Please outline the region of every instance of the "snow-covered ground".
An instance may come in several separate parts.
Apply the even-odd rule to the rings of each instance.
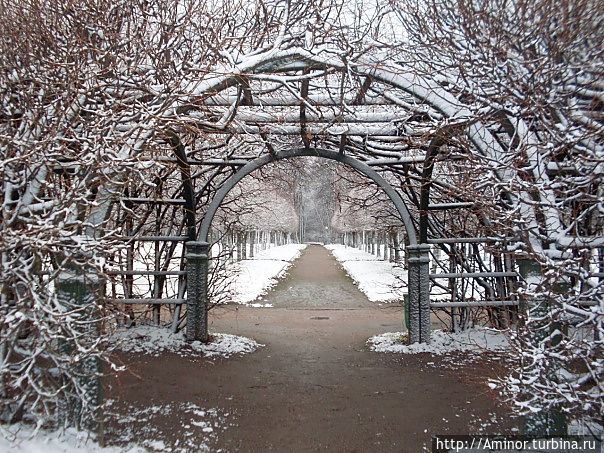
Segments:
[[[388,261],[378,260],[375,256],[371,254],[352,247],[348,247],[344,245],[333,244],[325,246],[341,264],[358,287],[367,297],[370,301],[377,302],[383,302],[401,300],[407,292],[406,272],[401,267],[397,267],[392,263]]]
[[[168,329],[142,325],[133,328],[121,329],[114,333],[112,337],[116,344],[116,349],[124,351],[157,356],[164,351],[176,353],[182,356],[228,357],[234,354],[241,354],[253,352],[261,345],[251,339],[227,334],[214,334],[211,342],[207,344],[196,342],[188,343],[185,339],[183,333],[174,334]],[[253,302],[270,290],[284,275],[295,259],[299,257],[306,245],[300,244],[287,244],[258,252],[254,258],[236,263],[230,270],[234,276],[229,289],[233,292],[233,298],[235,302],[257,307],[270,306]]]
[[[196,452],[207,452],[212,451],[209,445],[219,438],[228,427],[233,425],[233,414],[222,409],[202,407],[194,403],[189,402],[185,403],[174,402],[164,404],[136,405],[110,400],[106,412],[114,421],[108,429],[112,437],[116,442],[127,444],[134,439],[148,451],[153,452],[171,452],[175,453]],[[176,437],[170,428],[172,419],[177,419],[181,432]]]
[[[262,345],[249,338],[227,334],[212,334],[212,341],[206,344],[199,342],[187,342],[182,332],[174,334],[169,329],[159,328],[155,326],[143,326],[117,330],[112,336],[117,349],[122,351],[157,356],[164,352],[172,352],[182,356],[224,357],[228,358],[232,355],[249,353],[253,352]]]
[[[228,282],[221,290],[230,293],[234,302],[242,304],[249,304],[265,294],[280,279],[306,246],[305,244],[289,244],[278,246],[274,244],[268,244],[267,250],[260,250],[260,244],[256,244],[254,258],[227,264],[221,272],[224,272]],[[149,262],[149,257],[153,257],[153,249],[147,244],[142,244],[137,251],[137,256],[134,262],[133,269],[137,271],[147,271],[153,268]],[[133,283],[133,292],[141,296],[151,297],[153,290],[153,280],[145,276],[135,276]],[[178,280],[175,276],[166,279],[165,298],[177,297],[178,291]],[[180,258],[182,251],[179,244],[174,254],[175,258],[169,264],[167,270],[176,271],[180,270]],[[114,294],[116,298],[124,297],[123,289],[118,285]],[[221,252],[219,244],[215,244],[212,254],[217,257]],[[112,285],[107,291],[114,291]],[[266,306],[261,304],[253,304],[253,306]]]
[[[232,425],[230,413],[213,408],[204,408],[192,403],[174,403],[141,407],[129,405],[122,407],[116,412],[114,401],[109,400],[105,410],[106,415],[113,418],[112,426],[107,428],[111,433],[114,440],[123,445],[115,446],[101,447],[90,433],[70,428],[65,430],[49,431],[41,429],[37,432],[34,426],[20,423],[5,427],[0,427],[0,453],[142,453],[165,452],[183,453],[192,451],[201,452],[211,452],[208,442],[216,440],[223,431]],[[174,417],[178,418],[182,431],[179,439],[175,440],[168,432],[164,432],[162,421]],[[132,443],[133,439],[137,439],[138,445]]]
[[[359,288],[372,302],[384,302],[401,300],[407,292],[407,272],[399,265],[378,258],[374,255],[356,248],[337,244],[325,245],[345,269],[348,274]],[[434,301],[451,299],[449,293],[437,285],[448,286],[448,279],[437,278],[431,281],[430,299]],[[468,297],[471,301],[475,296],[468,290]]]
[[[475,352],[487,350],[492,351],[503,351],[507,349],[509,345],[505,332],[486,328],[473,328],[457,333],[448,333],[441,330],[436,330],[432,331],[430,344],[420,343],[409,345],[404,341],[405,335],[403,332],[390,332],[372,337],[367,341],[372,351],[381,352],[402,353],[406,354],[427,353],[438,355],[462,351],[466,352],[471,351]]]
[[[90,433],[78,431],[73,428],[66,429],[64,432],[56,431],[50,432],[43,430],[36,432],[32,426],[19,423],[10,426],[0,428],[0,452],[7,453],[79,453],[83,452],[94,453],[146,453],[148,450],[139,446],[125,447],[101,447],[94,439],[90,437]]]
[[[306,246],[305,244],[288,244],[280,246],[274,247],[258,252],[253,259],[244,260],[237,263],[233,266],[233,270],[236,276],[230,288],[234,294],[234,302],[242,304],[248,304],[252,306],[268,306],[253,302],[265,294],[282,278],[293,262],[301,253]]]

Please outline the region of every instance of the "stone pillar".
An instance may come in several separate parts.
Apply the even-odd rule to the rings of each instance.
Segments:
[[[189,341],[197,341],[208,342],[208,266],[209,262],[208,255],[210,245],[206,242],[191,241],[186,243],[187,253],[186,252],[187,272],[187,320],[186,339]]]
[[[410,322],[409,339],[409,343],[430,343],[430,338],[431,325],[430,318],[430,301],[429,294],[430,290],[429,267],[430,260],[429,255],[430,246],[426,244],[421,244],[406,247],[409,255],[408,262],[408,282],[409,302],[410,306],[409,311]]]
[[[565,415],[559,410],[554,408],[547,411],[538,412],[525,416],[524,434],[536,437],[554,435],[567,435],[567,424]],[[533,317],[537,319],[547,319],[550,305],[546,299],[528,299],[524,293],[520,300],[520,308],[523,317]],[[526,285],[541,284],[543,280],[541,265],[537,262],[527,258],[517,259],[519,272]],[[541,342],[547,339],[555,331],[560,329],[560,325],[550,325],[549,329],[539,328],[529,330],[533,337],[532,342]],[[570,290],[570,286],[565,283],[559,283],[552,288],[553,292],[560,294]],[[553,347],[560,342],[560,336],[551,338],[549,345]],[[558,370],[548,370],[553,374]],[[553,375],[549,377],[554,379]]]
[[[85,357],[72,365],[71,376],[62,376],[66,398],[59,400],[57,408],[58,412],[59,424],[63,426],[69,426],[101,433],[101,428],[97,411],[102,401],[102,389],[100,377],[101,369],[100,360],[96,357]],[[79,269],[66,269],[59,274],[56,281],[57,301],[67,312],[71,312],[73,317],[77,316],[81,320],[88,320],[92,322],[75,322],[72,327],[79,337],[76,341],[86,347],[86,343],[94,343],[98,339],[100,332],[100,323],[99,300],[102,296],[102,289],[103,281],[99,278],[94,269]],[[63,355],[77,355],[77,346],[71,337],[60,341],[60,350]],[[78,386],[84,392],[77,395],[72,386]]]

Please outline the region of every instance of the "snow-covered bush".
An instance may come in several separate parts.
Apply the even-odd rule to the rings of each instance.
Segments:
[[[593,275],[602,272],[604,223],[603,216],[604,127],[602,114],[604,103],[604,28],[604,11],[596,0],[575,0],[563,3],[551,0],[501,2],[488,0],[418,0],[397,2],[395,9],[409,37],[409,46],[401,51],[400,60],[414,67],[414,73],[426,76],[464,102],[468,121],[488,128],[497,141],[491,143],[489,156],[474,152],[470,169],[476,176],[473,184],[465,189],[475,191],[479,199],[483,193],[492,193],[489,221],[494,231],[519,237],[514,250],[526,277],[518,293],[530,309],[524,323],[512,341],[521,359],[521,368],[513,371],[510,389],[519,398],[519,404],[527,413],[557,408],[572,416],[601,418],[604,414],[603,363],[604,317],[604,279]],[[474,148],[479,141],[449,134],[449,143],[461,150]]]
[[[96,381],[100,363],[107,358],[102,322],[108,318],[101,305],[103,268],[106,257],[119,251],[105,222],[110,200],[132,181],[142,188],[156,186],[161,164],[154,165],[155,174],[149,174],[149,165],[136,160],[138,153],[165,142],[169,121],[159,127],[156,119],[171,107],[187,71],[182,65],[197,61],[197,71],[214,62],[215,48],[204,44],[204,33],[191,34],[191,27],[204,23],[217,28],[224,15],[216,15],[201,2],[188,1],[168,6],[164,1],[141,2],[89,0],[79,2],[59,1],[3,2],[0,12],[0,170],[2,189],[0,288],[0,397],[3,420],[18,418],[23,412],[38,413],[55,421],[57,406],[76,413],[68,422],[94,418]]]

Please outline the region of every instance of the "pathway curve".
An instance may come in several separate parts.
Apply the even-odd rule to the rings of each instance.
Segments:
[[[156,404],[190,401],[205,407],[217,407],[234,414],[235,425],[223,432],[212,447],[224,451],[259,452],[271,451],[282,452],[326,451],[333,452],[420,452],[430,445],[431,435],[445,433],[464,434],[477,429],[476,420],[498,418],[500,425],[487,431],[508,432],[512,422],[505,420],[505,409],[498,406],[495,395],[484,382],[498,371],[497,365],[482,360],[455,370],[441,364],[441,358],[424,355],[377,354],[369,351],[365,343],[371,335],[401,329],[401,307],[372,305],[356,288],[327,250],[319,246],[309,246],[291,269],[290,274],[267,295],[264,302],[273,304],[274,308],[225,307],[213,310],[211,330],[248,336],[266,345],[255,353],[230,360],[194,361],[170,354],[135,361],[130,364],[131,371],[112,386],[113,397],[125,402],[136,403],[152,400]],[[178,439],[179,427],[176,421],[172,434]]]

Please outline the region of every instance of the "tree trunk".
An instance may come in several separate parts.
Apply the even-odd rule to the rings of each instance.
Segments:
[[[249,256],[250,258],[254,258],[255,254],[256,234],[256,232],[257,231],[253,230],[248,233],[249,235]]]

